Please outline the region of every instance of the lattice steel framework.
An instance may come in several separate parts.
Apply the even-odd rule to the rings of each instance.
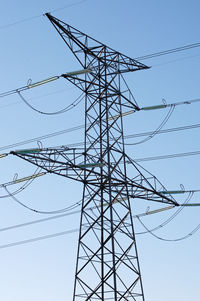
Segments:
[[[146,69],[148,67],[110,48],[49,14],[46,15],[83,68],[89,72],[82,74],[62,75],[65,78],[85,93],[85,134],[84,149],[77,149],[64,147],[56,148],[26,150],[16,151],[12,153],[42,168],[48,172],[67,177],[83,183],[83,194],[79,237],[73,301],[85,300],[131,300],[144,301],[144,297],[134,231],[130,202],[130,198],[136,198],[160,202],[168,204],[178,205],[175,200],[162,194],[165,189],[156,178],[143,169],[126,155],[124,146],[123,121],[123,116],[131,112],[140,110],[124,79],[122,73]],[[127,160],[134,173],[131,177],[127,175]]]

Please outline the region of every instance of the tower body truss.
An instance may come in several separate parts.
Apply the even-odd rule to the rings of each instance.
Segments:
[[[177,205],[174,200],[159,193],[165,189],[152,175],[144,173],[141,168],[129,159],[125,152],[123,128],[123,116],[130,111],[137,112],[139,108],[123,77],[123,73],[149,68],[148,67],[114,50],[48,14],[47,16],[83,68],[91,71],[86,74],[79,75],[63,76],[78,88],[85,93],[85,124],[84,149],[75,150],[66,148],[41,150],[37,152],[12,152],[16,155],[50,172],[74,179],[83,183],[83,190],[81,215],[73,299],[74,301],[111,300],[118,301],[123,300],[144,301],[144,297],[133,223],[130,202],[130,198],[139,198]],[[132,166],[135,173],[129,177],[127,173],[127,160]]]

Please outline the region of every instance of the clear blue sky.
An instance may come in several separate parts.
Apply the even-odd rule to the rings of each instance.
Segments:
[[[199,42],[199,33],[200,23],[199,18],[200,4],[198,0],[141,1],[129,0],[100,0],[72,1],[62,0],[26,1],[22,0],[16,1],[6,0],[0,4],[0,37],[1,41],[0,54],[0,92],[23,87],[31,77],[33,82],[79,68],[78,64],[46,17],[41,14],[51,11],[53,15],[117,50],[133,58],[147,54]],[[79,228],[79,214],[49,222],[0,233],[0,299],[7,301],[58,301],[72,300],[73,282],[77,243],[77,233],[19,246],[1,249],[2,245],[18,241],[67,230]],[[146,301],[174,301],[199,300],[200,258],[199,252],[200,242],[200,233],[187,239],[179,242],[166,242],[158,240],[148,234],[137,236],[137,240]],[[163,98],[169,103],[199,98],[200,94],[199,84],[200,47],[188,51],[144,61],[151,69],[127,75],[126,79],[140,107],[162,103]],[[84,120],[82,103],[72,111],[60,115],[52,116],[39,115],[24,104],[16,94],[0,100],[1,140],[0,147],[82,124]],[[20,200],[37,209],[44,210],[54,210],[68,206],[79,200],[81,196],[81,186],[52,175],[38,178],[24,191],[18,195]],[[199,156],[145,162],[141,164],[158,177],[169,190],[178,189],[182,183],[186,189],[200,189],[199,178],[200,163]],[[134,146],[127,146],[127,152],[133,158],[140,158],[161,155],[196,151],[200,150],[199,128],[191,130],[160,135],[145,143]],[[73,101],[80,93],[63,79],[22,94],[38,109],[51,112],[61,109]],[[192,230],[199,223],[200,207],[184,209],[168,226],[156,232],[159,236],[171,239],[183,236]],[[153,112],[142,112],[125,117],[125,134],[131,134],[154,130],[162,121],[167,113],[167,109]],[[12,225],[38,219],[46,216],[32,213],[7,198],[0,200],[0,229]],[[200,102],[194,104],[176,107],[165,128],[170,128],[200,123]],[[10,156],[0,160],[0,183],[11,181],[16,172],[21,177],[29,175],[35,171],[34,167],[16,158]],[[44,147],[68,144],[81,141],[83,136],[81,131],[77,131],[42,141]],[[173,211],[142,219],[150,229],[164,221],[173,213]],[[149,204],[141,205],[135,202],[133,206],[133,212],[143,212]],[[200,194],[196,193],[190,202],[200,202]],[[140,224],[135,220],[136,233],[143,230]],[[37,143],[33,142],[22,147],[37,147]],[[186,198],[186,194],[176,199],[182,203]],[[0,196],[6,194],[2,188]],[[129,138],[128,143],[137,141]],[[13,187],[9,189],[13,191],[18,187]],[[157,207],[151,204],[152,209]]]

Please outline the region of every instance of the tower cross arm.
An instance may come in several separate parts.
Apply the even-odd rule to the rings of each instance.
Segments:
[[[113,70],[113,72],[122,73],[144,69],[150,68],[144,64],[117,51],[93,38],[77,29],[66,23],[62,21],[48,13],[45,13],[47,17],[59,34],[65,43],[72,52],[79,62],[83,68],[88,68],[92,66],[97,67],[97,62],[107,67],[111,67]]]
[[[99,172],[95,170],[100,167],[104,164],[100,162],[91,157],[90,161],[84,162],[84,153],[82,149],[69,148],[65,146],[56,148],[36,149],[36,148],[32,149],[28,149],[13,151],[10,152],[10,154],[18,157],[26,161],[39,167],[47,172],[66,177],[72,179],[76,181],[85,183],[86,181],[84,177],[84,171],[87,171],[89,177],[92,172],[93,177],[99,177]]]

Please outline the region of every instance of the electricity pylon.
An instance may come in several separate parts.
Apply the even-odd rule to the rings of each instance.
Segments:
[[[162,193],[165,189],[156,178],[144,170],[127,156],[125,152],[123,126],[123,116],[132,112],[136,112],[140,110],[123,77],[123,73],[146,69],[147,66],[112,49],[49,14],[46,15],[84,70],[67,75],[63,73],[63,77],[85,93],[85,126],[84,149],[78,149],[65,147],[55,148],[24,150],[12,152],[13,154],[38,166],[50,173],[57,174],[83,183],[83,191],[81,215],[73,299],[74,301],[83,300],[131,300],[144,301],[144,296],[130,204],[130,198],[135,198],[171,204],[178,205],[172,197],[168,197]],[[134,173],[128,177],[129,166]]]

